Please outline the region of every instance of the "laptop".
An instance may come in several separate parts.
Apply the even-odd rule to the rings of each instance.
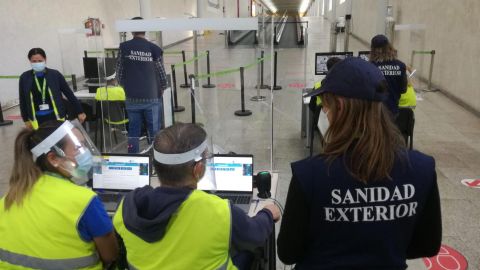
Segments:
[[[136,154],[125,154],[101,153],[101,166],[96,167],[93,172],[92,187],[99,197],[108,212],[112,212],[116,210],[121,200],[125,194],[135,189],[146,185],[150,185],[150,173],[151,169],[150,164],[150,158],[148,155]]]
[[[216,195],[222,198],[227,199],[232,203],[248,213],[253,193],[253,155],[242,155],[218,154],[213,156],[213,163],[208,166],[204,177],[199,182],[196,188]],[[213,173],[215,177],[216,189],[211,180],[212,175]]]

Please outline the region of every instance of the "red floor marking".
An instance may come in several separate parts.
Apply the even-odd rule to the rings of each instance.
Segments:
[[[480,179],[465,179],[461,180],[461,183],[465,185],[466,186],[473,188],[480,188]]]
[[[217,88],[222,89],[231,89],[235,87],[235,84],[231,83],[221,83],[217,85]]]
[[[305,84],[301,83],[293,83],[289,84],[289,87],[292,88],[304,88],[305,86]]]
[[[442,245],[439,252],[436,256],[429,258],[423,258],[423,261],[426,266],[428,270],[466,270],[468,267],[468,262],[462,254],[450,247],[445,245]]]
[[[8,115],[10,116],[6,116],[5,119],[10,120],[20,120],[22,119],[21,115]]]

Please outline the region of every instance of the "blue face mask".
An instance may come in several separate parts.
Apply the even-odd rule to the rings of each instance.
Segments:
[[[39,62],[35,63],[31,63],[32,69],[36,72],[41,72],[45,70],[46,64],[45,62]]]
[[[73,171],[72,174],[73,180],[78,183],[79,182],[84,182],[88,181],[88,179],[89,173],[93,165],[93,157],[91,153],[87,148],[83,153],[76,155],[75,158],[77,165]]]

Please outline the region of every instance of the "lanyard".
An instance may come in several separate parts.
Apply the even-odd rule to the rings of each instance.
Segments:
[[[36,76],[34,74],[34,77],[38,91],[41,93],[42,97],[42,104],[45,104],[46,102],[46,78],[44,78],[43,83],[43,88],[40,88],[40,85]]]

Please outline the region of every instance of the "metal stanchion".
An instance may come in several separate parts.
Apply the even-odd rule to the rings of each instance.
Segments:
[[[277,51],[275,51],[274,56],[274,81],[273,90],[281,90],[282,88],[282,87],[277,85]]]
[[[432,89],[432,77],[433,73],[434,59],[436,52],[435,50],[427,51],[417,51],[413,50],[411,56],[410,62],[410,66],[413,67],[414,62],[414,58],[415,54],[427,54],[431,56],[429,70],[428,82],[427,87],[426,89],[423,89],[423,91],[431,92],[438,91],[438,89]]]
[[[205,88],[215,88],[216,86],[217,85],[211,84],[211,79],[209,75],[207,79],[207,84],[203,84],[202,87]],[[206,53],[207,55],[207,74],[210,74],[210,53],[207,49]]]
[[[336,52],[337,42],[337,37],[336,22],[332,22],[331,24],[330,35],[330,52]]]
[[[191,115],[192,123],[196,123],[195,114],[195,77],[192,73],[189,77],[190,78],[190,82],[191,100]]]
[[[264,52],[262,49],[261,54],[261,56],[262,60],[260,64],[260,83],[259,88],[262,89],[268,89],[269,87],[269,86],[264,84]]]
[[[351,14],[347,14],[345,17],[346,21],[345,30],[344,48],[344,52],[347,52],[349,47],[350,30],[351,24]]]
[[[432,79],[433,69],[435,53],[435,50],[432,50],[431,53],[431,60],[429,70],[428,85],[428,89],[426,90],[432,91]]]
[[[187,75],[187,68],[185,63],[186,61],[185,51],[183,49],[182,52],[182,58],[183,66],[184,80],[184,84],[181,84],[180,87],[183,88],[189,88],[190,86],[190,85],[187,80],[188,76]]]
[[[71,76],[72,83],[72,87],[74,91],[75,92],[76,92],[78,88],[77,87],[77,83],[76,76],[77,75],[73,74]]]
[[[0,126],[3,126],[10,125],[14,122],[11,120],[5,120],[3,116],[3,111],[1,106],[1,102],[0,105]]]
[[[252,114],[253,113],[249,110],[245,110],[245,106],[244,89],[244,67],[240,67],[240,71],[241,87],[241,110],[237,110],[234,114],[238,116],[248,116]]]
[[[177,96],[177,92],[176,79],[175,65],[171,65],[172,77],[173,94],[174,102],[174,112],[181,112],[185,110],[185,107],[181,106],[178,106]]]
[[[265,96],[261,96],[260,93],[261,85],[263,81],[263,74],[261,75],[262,79],[262,82],[258,83],[258,74],[261,73],[259,65],[257,65],[257,85],[256,87],[257,91],[257,95],[250,98],[251,101],[263,101],[267,98]],[[263,66],[263,50],[262,52],[262,58],[258,58],[259,64],[262,63]]]

